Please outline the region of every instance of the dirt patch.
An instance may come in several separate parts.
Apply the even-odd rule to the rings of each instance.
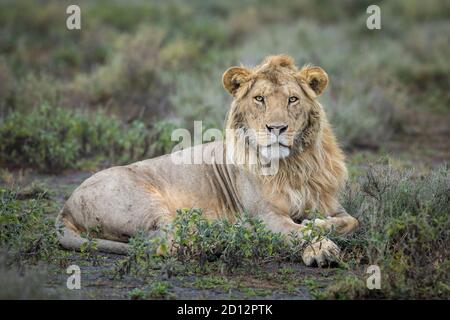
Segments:
[[[59,292],[70,299],[130,299],[132,295],[132,290],[136,288],[143,289],[150,287],[155,283],[164,282],[168,289],[157,299],[283,299],[309,300],[314,298],[314,290],[325,286],[333,281],[333,277],[338,273],[338,269],[315,269],[306,267],[300,264],[286,264],[276,265],[270,264],[264,267],[249,271],[242,270],[225,276],[219,273],[183,275],[168,277],[161,272],[144,279],[132,276],[126,276],[118,279],[113,273],[115,263],[124,257],[105,253],[100,255],[101,263],[96,266],[86,263],[86,259],[75,252],[70,258],[71,264],[79,265],[81,272],[81,290],[67,290],[66,283],[69,275],[62,269],[50,270],[46,289],[50,292]],[[288,274],[284,273],[288,269]]]

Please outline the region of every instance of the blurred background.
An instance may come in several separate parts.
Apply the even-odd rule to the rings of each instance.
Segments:
[[[31,168],[41,172],[56,173],[66,169],[90,169],[142,159],[169,152],[173,145],[169,136],[175,127],[191,128],[194,120],[202,120],[205,128],[211,127],[222,128],[231,99],[222,88],[221,75],[227,67],[242,64],[254,65],[267,55],[285,53],[294,57],[298,65],[309,63],[323,67],[330,75],[330,86],[320,99],[326,110],[342,145],[354,161],[364,161],[372,155],[389,154],[412,166],[434,166],[449,160],[450,116],[450,2],[433,0],[364,1],[358,0],[333,1],[313,0],[280,1],[272,0],[244,0],[210,1],[204,0],[130,1],[49,1],[0,0],[0,165],[7,169]],[[77,3],[81,9],[81,30],[67,30],[66,25],[66,7]],[[376,3],[381,9],[381,30],[370,30],[366,27],[367,7]]]

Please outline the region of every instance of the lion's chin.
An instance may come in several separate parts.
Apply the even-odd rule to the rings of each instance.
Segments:
[[[260,154],[264,159],[269,161],[281,159],[285,158],[289,156],[291,151],[289,147],[278,144],[274,145],[261,147],[259,149]]]

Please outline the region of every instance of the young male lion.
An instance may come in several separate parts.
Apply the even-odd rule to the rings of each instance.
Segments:
[[[328,85],[328,76],[322,68],[306,66],[298,70],[290,56],[280,55],[267,58],[255,68],[232,67],[223,74],[223,85],[233,98],[227,122],[227,139],[190,148],[174,153],[124,166],[110,168],[97,173],[82,183],[69,198],[57,219],[60,243],[66,248],[78,250],[85,240],[79,234],[95,227],[98,231],[97,248],[103,252],[126,253],[128,239],[139,231],[144,230],[151,236],[173,220],[178,208],[202,208],[206,217],[210,219],[223,217],[233,220],[236,213],[245,211],[251,216],[261,219],[271,231],[289,234],[296,231],[301,238],[307,233],[305,224],[314,212],[321,212],[327,218],[314,220],[315,224],[325,229],[334,228],[338,234],[346,234],[357,227],[357,220],[350,216],[338,202],[337,195],[346,180],[347,172],[343,154],[337,143],[323,109],[316,99]],[[302,256],[306,265],[327,265],[339,255],[339,249],[330,239],[322,238],[305,248]],[[199,154],[205,157],[201,163],[186,161],[173,161],[177,159],[191,160]]]

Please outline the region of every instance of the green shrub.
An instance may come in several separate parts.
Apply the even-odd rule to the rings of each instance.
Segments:
[[[44,200],[45,193],[34,195],[33,199],[19,200],[22,196],[15,190],[0,188],[0,246],[2,250],[6,250],[13,259],[20,264],[24,261],[35,263],[39,261],[52,261],[58,257],[59,247],[56,232],[54,225],[54,219],[46,215],[47,204]]]
[[[270,232],[260,220],[251,218],[244,214],[237,216],[235,223],[223,219],[208,221],[199,209],[179,209],[175,221],[158,236],[149,237],[146,233],[140,233],[130,240],[131,249],[128,256],[117,264],[115,272],[119,277],[129,273],[146,277],[154,273],[154,270],[159,270],[169,276],[179,273],[194,272],[198,271],[203,272],[211,268],[227,272],[240,268],[249,269],[272,262],[285,262],[300,261],[300,254],[303,247],[298,238],[292,235],[290,243],[282,234]],[[167,240],[172,241],[172,249],[168,251]]]
[[[245,214],[237,215],[235,223],[224,219],[209,221],[204,218],[201,211],[194,209],[190,210],[179,210],[170,232],[173,236],[174,255],[182,262],[196,261],[202,269],[208,262],[217,260],[222,266],[229,270],[239,267],[248,267],[270,262],[277,262],[295,260],[300,260],[298,255],[300,244],[291,246],[287,244],[286,238],[280,234],[269,231],[260,219],[251,218]]]
[[[425,175],[417,175],[411,170],[399,170],[387,165],[375,165],[355,184],[350,185],[344,197],[344,206],[360,221],[360,228],[352,235],[336,239],[344,249],[345,254],[344,261],[349,261],[349,265],[379,265],[382,274],[381,290],[355,289],[356,283],[345,278],[341,281],[340,295],[359,298],[370,297],[399,298],[449,298],[450,292],[448,281],[450,274],[450,231],[450,177],[448,168],[444,167]],[[330,291],[335,298],[339,283]],[[349,286],[349,280],[353,285]]]
[[[123,163],[141,158],[147,153],[149,144],[148,138],[149,132],[142,122],[134,121],[128,126],[124,126],[115,117],[109,117],[104,113],[100,111],[91,115],[79,112],[74,112],[61,108],[52,108],[48,105],[44,105],[26,115],[16,112],[9,115],[0,125],[0,163],[7,166],[34,167],[40,170],[53,172],[68,168],[76,168],[82,158],[103,157],[114,163]]]
[[[55,105],[60,101],[62,84],[54,78],[45,74],[40,76],[30,73],[18,80],[15,90],[16,94],[12,106],[13,111],[24,113],[24,114],[28,113],[34,109],[40,107],[44,104]]]
[[[0,90],[0,116],[12,110],[27,112],[46,101],[53,105],[62,105],[77,108],[106,108],[128,122],[138,119],[149,125],[167,115],[176,116],[185,127],[200,119],[215,127],[222,127],[230,100],[220,85],[221,73],[232,64],[254,64],[268,54],[285,53],[292,55],[299,64],[310,63],[321,65],[330,74],[330,87],[321,98],[341,143],[347,148],[360,147],[378,148],[407,124],[404,109],[446,111],[449,99],[448,88],[448,19],[450,7],[435,1],[403,1],[379,3],[383,13],[382,31],[367,30],[365,23],[369,1],[350,1],[323,6],[322,2],[309,0],[280,2],[267,0],[257,4],[254,0],[210,4],[204,1],[195,1],[189,5],[180,0],[158,3],[138,1],[126,5],[118,3],[102,4],[83,0],[83,32],[70,32],[57,26],[64,25],[64,3],[49,1],[39,5],[20,0],[0,4],[0,24],[4,26],[0,40],[0,79],[6,84]],[[404,30],[411,30],[410,35],[405,35]]]

